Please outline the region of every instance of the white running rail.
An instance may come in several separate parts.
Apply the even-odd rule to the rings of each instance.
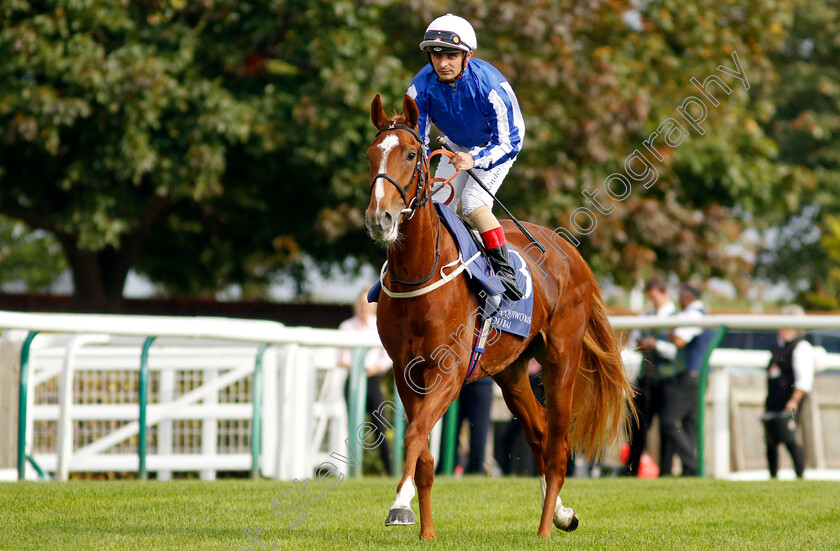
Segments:
[[[379,347],[379,339],[360,332],[291,327],[274,322],[222,318],[64,314],[36,314],[0,311],[0,330],[39,332],[32,350],[32,369],[27,386],[26,450],[30,450],[34,420],[56,420],[58,427],[56,454],[35,454],[35,461],[65,480],[70,471],[131,471],[139,468],[136,454],[101,453],[138,433],[137,403],[92,405],[74,403],[73,372],[88,370],[136,371],[139,364],[138,344],[127,346],[116,337],[160,337],[150,349],[149,368],[159,374],[159,403],[149,404],[146,425],[158,427],[158,453],[148,456],[148,469],[168,477],[174,471],[201,471],[204,478],[212,478],[216,470],[249,469],[250,455],[217,453],[214,421],[251,419],[252,403],[218,404],[217,392],[252,375],[257,344],[271,344],[263,360],[261,473],[284,480],[311,476],[312,468],[324,459],[318,443],[326,437],[330,446],[342,446],[346,433],[346,409],[337,406],[343,375],[329,364],[336,347]],[[788,327],[808,329],[840,329],[840,316],[810,316],[716,315],[698,319],[621,316],[610,319],[615,329],[693,326],[767,330]],[[730,468],[728,368],[743,365],[763,368],[767,361],[766,352],[717,350],[709,362],[717,374],[713,378],[714,477],[728,477]],[[201,454],[175,454],[168,443],[173,421],[181,419],[203,419]],[[103,419],[127,422],[108,436],[74,450],[73,421]],[[175,398],[173,373],[180,369],[198,370],[206,374],[201,385]],[[34,404],[32,388],[54,377],[59,377],[58,405]],[[840,369],[840,355],[826,354],[824,350],[818,354],[817,369]],[[49,340],[44,334],[64,334],[61,345],[39,347],[38,340]]]

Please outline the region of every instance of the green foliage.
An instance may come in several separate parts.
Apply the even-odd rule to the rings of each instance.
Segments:
[[[636,150],[644,151],[643,143],[664,119],[678,117],[675,110],[686,97],[699,95],[689,80],[719,74],[718,65],[733,66],[732,53],[737,52],[752,87],[776,78],[767,56],[781,47],[784,29],[790,18],[790,5],[755,2],[646,2],[638,12],[627,2],[598,3],[584,8],[575,3],[525,2],[499,10],[511,16],[507,24],[492,30],[508,40],[490,40],[490,47],[508,66],[528,121],[528,141],[510,181],[525,180],[528,191],[516,210],[545,224],[571,229],[570,216],[576,208],[586,206],[581,191],[602,192],[605,177],[624,170],[625,159]],[[741,258],[727,254],[726,247],[737,240],[743,227],[736,212],[757,213],[753,220],[762,224],[780,197],[789,170],[775,163],[777,148],[755,121],[767,104],[752,98],[737,80],[724,76],[732,90],[731,95],[722,94],[720,106],[709,109],[703,136],[689,128],[691,135],[678,149],[663,148],[664,162],[655,163],[659,178],[649,190],[635,183],[628,199],[603,203],[614,212],[599,217],[596,231],[584,237],[582,251],[598,273],[611,272],[617,283],[627,284],[656,270],[674,271],[681,276],[714,275],[743,280],[750,269]],[[501,194],[515,203],[519,191],[507,183]],[[637,24],[627,23],[636,15]]]
[[[793,23],[784,48],[772,58],[780,76],[778,85],[765,93],[774,100],[776,111],[766,125],[770,135],[778,145],[780,161],[798,167],[802,181],[807,183],[799,202],[779,212],[781,226],[787,230],[778,242],[769,244],[759,263],[760,273],[773,280],[784,281],[795,287],[804,288],[800,298],[806,307],[814,309],[835,309],[840,305],[837,301],[836,263],[829,248],[834,230],[831,215],[840,209],[840,75],[840,3],[836,0],[818,0],[814,2],[797,2]],[[802,229],[802,220],[808,220],[811,227]]]
[[[57,242],[49,235],[44,232],[30,232],[23,223],[11,221],[0,216],[0,285],[12,282],[22,282],[30,289],[36,291],[47,289],[67,267]]]
[[[240,62],[246,59],[246,69],[224,75],[223,84],[248,101],[265,117],[257,135],[229,151],[221,195],[201,203],[184,204],[152,232],[138,267],[174,292],[213,295],[232,283],[241,284],[250,298],[262,298],[268,285],[283,271],[305,282],[300,261],[304,252],[323,266],[355,256],[378,263],[381,252],[364,233],[363,211],[368,199],[368,166],[363,154],[374,131],[369,118],[370,100],[381,88],[388,104],[396,105],[409,76],[389,53],[383,26],[383,8],[377,3],[307,1],[272,4],[242,18],[243,33],[249,33],[250,52],[242,52]],[[230,36],[202,37],[202,44],[216,44],[221,51],[231,48]]]
[[[827,272],[824,276],[824,282],[820,287],[808,290],[805,296],[806,303],[813,308],[827,310],[840,310],[840,217],[833,215],[826,215],[824,219],[824,232],[820,240],[820,244],[827,254],[825,260],[828,267]]]
[[[149,229],[178,201],[198,202],[220,196],[228,146],[246,141],[263,118],[259,111],[222,86],[216,75],[203,75],[195,66],[206,57],[200,48],[202,29],[216,25],[224,10],[174,15],[172,6],[149,2],[119,3],[90,1],[55,4],[50,7],[22,2],[7,5],[1,13],[0,49],[6,53],[0,72],[0,165],[2,169],[0,212],[56,234],[74,272],[77,294],[88,294],[78,306],[93,309],[116,309],[123,279]]]
[[[55,235],[73,272],[81,307],[116,310],[126,272],[133,267],[172,293],[211,296],[235,283],[251,298],[260,298],[281,273],[294,276],[305,291],[304,254],[320,265],[380,263],[382,254],[364,234],[362,212],[368,200],[368,167],[363,154],[374,135],[368,114],[371,97],[380,92],[387,109],[399,108],[409,80],[427,61],[416,45],[428,21],[452,8],[443,0],[287,1],[235,2],[231,0],[37,3],[18,0],[0,6],[0,209],[0,213]],[[502,2],[463,1],[457,11],[475,24],[479,40],[477,55],[498,66],[517,92],[527,124],[526,145],[499,196],[521,217],[552,227],[569,227],[573,210],[587,205],[581,192],[602,190],[606,176],[625,171],[625,161],[688,97],[699,93],[690,81],[717,74],[732,88],[708,112],[702,136],[695,130],[676,148],[663,147],[655,184],[648,189],[635,181],[627,198],[606,204],[615,210],[598,215],[596,231],[580,237],[582,252],[598,273],[612,273],[617,284],[627,284],[658,269],[688,275],[718,275],[742,284],[754,276],[751,256],[731,253],[747,228],[781,227],[803,217],[802,206],[822,206],[817,222],[835,206],[840,186],[840,87],[837,0],[737,0],[573,2],[569,0]],[[785,258],[820,258],[819,236],[795,248],[782,241],[772,255],[760,255],[760,275],[779,278]],[[787,277],[826,282],[828,265],[820,259],[815,263],[797,262]],[[749,89],[717,68],[732,67],[736,51],[749,81]]]
[[[220,194],[220,177],[225,168],[224,149],[228,143],[246,140],[258,114],[211,79],[200,77],[194,69],[198,37],[184,22],[150,24],[159,13],[115,7],[109,2],[80,2],[42,12],[29,6],[25,12],[6,11],[1,41],[9,55],[2,70],[2,105],[5,173],[3,207],[14,210],[13,202],[32,210],[30,218],[40,217],[38,226],[60,233],[77,235],[80,249],[91,250],[120,245],[120,236],[135,229],[145,216],[145,203],[157,197],[203,199]]]
[[[175,291],[210,294],[232,283],[268,283],[276,270],[294,270],[301,249],[325,261],[373,248],[360,232],[366,167],[361,154],[368,138],[368,102],[378,85],[405,81],[396,60],[379,52],[384,42],[377,3],[333,2],[125,2],[118,4],[90,1],[47,7],[23,2],[4,5],[0,47],[10,55],[0,70],[0,120],[1,212],[57,235],[74,270],[77,294],[107,295],[87,298],[92,309],[115,309],[127,269],[135,265]],[[79,281],[83,274],[98,274],[93,281]]]

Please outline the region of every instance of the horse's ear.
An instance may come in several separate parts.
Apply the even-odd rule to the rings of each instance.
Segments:
[[[389,122],[383,107],[380,95],[378,93],[373,100],[371,106],[371,119],[374,125],[377,129],[381,128]]]
[[[408,126],[412,128],[416,128],[419,118],[419,112],[416,104],[412,97],[405,93],[404,100],[403,113]]]

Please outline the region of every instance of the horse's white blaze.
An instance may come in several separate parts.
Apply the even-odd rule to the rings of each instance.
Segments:
[[[554,518],[554,524],[559,528],[564,528],[569,526],[574,517],[574,509],[563,507],[559,494],[555,505]],[[540,475],[539,478],[541,490],[541,504],[544,504],[546,496],[547,486],[545,475]]]
[[[409,476],[403,484],[391,508],[392,509],[398,508],[409,509],[411,508],[410,504],[416,493],[413,482],[411,477]]]
[[[387,136],[386,136],[378,146],[382,151],[382,155],[378,173],[386,173],[388,156],[392,149],[399,144],[399,138],[392,134]],[[380,204],[385,192],[384,183],[382,178],[377,178],[375,185],[374,195],[377,201],[376,214],[379,214],[380,210]]]

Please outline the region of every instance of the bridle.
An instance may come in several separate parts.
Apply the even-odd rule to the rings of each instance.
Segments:
[[[372,195],[374,184],[378,178],[382,178],[394,185],[399,192],[406,208],[401,211],[402,215],[409,214],[409,220],[417,210],[425,206],[431,196],[426,189],[426,179],[429,172],[428,162],[426,156],[424,143],[417,131],[410,127],[392,121],[378,130],[377,137],[384,132],[396,130],[408,131],[420,145],[418,158],[411,178],[408,185],[404,188],[386,172],[380,172],[373,177],[370,184],[370,191]],[[388,272],[393,282],[404,285],[413,286],[420,285],[429,281],[436,271],[439,263],[440,255],[440,247],[441,223],[438,218],[438,229],[435,247],[436,251],[434,264],[430,273],[423,279],[412,282],[401,280],[388,268]],[[413,198],[408,201],[407,190],[416,179],[417,181],[416,190]]]
[[[370,192],[372,195],[374,184],[378,178],[382,178],[394,185],[399,192],[406,207],[402,212],[404,214],[411,214],[418,209],[424,206],[430,197],[425,188],[426,176],[429,170],[423,141],[418,133],[412,128],[392,121],[387,125],[379,129],[376,135],[377,137],[384,132],[395,130],[403,130],[409,132],[420,145],[418,158],[411,178],[408,183],[405,189],[386,172],[381,172],[375,175],[371,181],[370,186]],[[417,185],[414,197],[409,201],[407,195],[407,190],[417,178]],[[421,190],[424,193],[422,199],[420,198]]]

